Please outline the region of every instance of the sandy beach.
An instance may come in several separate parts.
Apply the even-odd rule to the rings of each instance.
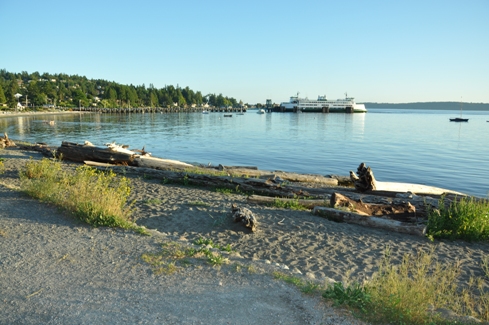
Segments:
[[[82,113],[84,114],[88,112],[70,111],[0,111],[0,118],[17,117],[21,116],[42,115],[54,115],[73,114],[78,114]]]
[[[390,250],[393,263],[398,263],[405,254],[434,248],[436,258],[443,264],[461,262],[461,284],[468,283],[470,276],[482,276],[481,259],[489,254],[489,244],[458,241],[431,241],[427,238],[390,232],[326,220],[305,211],[297,211],[247,203],[245,195],[221,193],[209,188],[166,184],[162,180],[142,177],[131,177],[135,222],[152,230],[152,236],[148,237],[117,229],[93,228],[74,220],[64,212],[26,197],[9,188],[18,186],[18,169],[30,157],[41,158],[39,153],[8,149],[0,152],[6,168],[5,173],[0,176],[0,273],[0,290],[2,294],[0,324],[63,324],[70,323],[133,324],[138,323],[153,324],[250,324],[268,323],[293,324],[350,324],[361,323],[339,309],[333,309],[319,297],[303,295],[295,288],[273,279],[269,274],[275,270],[319,282],[342,281],[347,274],[355,281],[369,280],[386,250]],[[156,276],[142,259],[140,254],[159,251],[162,243],[170,241],[189,246],[199,237],[208,238],[222,245],[230,245],[235,252],[229,255],[230,264],[219,268],[204,266],[184,268],[175,274],[167,276]],[[231,203],[250,209],[259,220],[258,230],[253,233],[239,223],[234,223],[230,213]],[[259,272],[236,271],[236,264],[251,267]]]

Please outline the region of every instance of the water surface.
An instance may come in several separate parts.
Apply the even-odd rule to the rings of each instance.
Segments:
[[[373,169],[376,178],[380,181],[394,181],[416,183],[438,186],[485,197],[489,194],[489,122],[489,112],[464,112],[464,117],[470,118],[468,123],[449,122],[449,118],[458,116],[458,111],[380,109],[370,109],[367,114],[278,113],[258,114],[253,111],[225,118],[223,113],[119,114],[85,114],[13,117],[0,119],[0,126],[11,138],[33,142],[43,142],[58,146],[63,141],[82,143],[87,140],[96,145],[112,142],[130,145],[132,149],[145,147],[154,156],[180,160],[192,163],[257,166],[265,170],[279,170],[304,173],[348,175],[349,170],[355,171],[360,162],[364,162]],[[44,123],[47,119],[56,121],[54,126]]]

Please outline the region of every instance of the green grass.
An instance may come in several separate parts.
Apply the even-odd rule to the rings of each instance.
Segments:
[[[432,311],[440,308],[450,310],[461,316],[472,316],[485,321],[489,321],[489,293],[482,278],[472,278],[467,287],[459,287],[457,281],[460,271],[460,265],[456,263],[452,265],[442,264],[433,259],[433,251],[427,252],[420,251],[417,255],[405,255],[400,265],[393,265],[390,260],[389,251],[386,251],[385,257],[380,264],[378,272],[374,274],[371,280],[362,285],[357,283],[345,284],[337,283],[328,287],[323,293],[323,297],[330,299],[337,305],[345,304],[362,317],[371,322],[385,324],[456,324],[450,320],[442,319],[440,315]]]
[[[294,210],[309,210],[308,208],[303,205],[299,202],[299,198],[295,198],[290,200],[284,201],[277,198],[274,201],[273,206],[279,208],[289,209]]]
[[[439,202],[439,210],[431,210],[428,216],[427,233],[430,238],[437,238],[460,239],[471,241],[476,241],[489,240],[489,200],[478,199],[471,197],[464,197],[459,200],[453,200],[449,204],[443,196]]]
[[[73,173],[63,169],[61,161],[44,158],[40,161],[32,160],[28,161],[19,173],[21,184],[21,190],[30,196],[45,202],[53,204],[70,212],[79,219],[96,227],[100,226],[117,227],[136,230],[140,233],[146,233],[144,228],[139,227],[133,223],[130,216],[132,211],[128,199],[130,192],[130,181],[124,177],[118,177],[112,172],[101,172],[91,167],[85,166],[79,166]]]
[[[229,188],[221,187],[215,188],[215,191],[222,194],[227,195],[237,194],[240,195],[249,195],[249,194],[243,191],[242,192],[240,188],[238,184],[235,188]]]

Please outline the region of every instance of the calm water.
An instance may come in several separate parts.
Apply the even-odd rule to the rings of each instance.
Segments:
[[[456,117],[459,112],[449,111],[369,109],[367,114],[269,113],[261,115],[253,111],[231,117],[224,117],[222,113],[132,114],[128,115],[96,114],[15,117],[0,119],[1,132],[7,132],[10,138],[34,142],[43,142],[58,146],[64,141],[83,143],[86,139],[96,145],[112,142],[129,145],[133,149],[145,147],[154,156],[180,160],[193,163],[256,166],[265,170],[279,170],[306,173],[348,175],[349,170],[355,170],[361,161],[372,167],[377,180],[417,183],[443,187],[485,197],[489,194],[489,122],[489,112],[464,112],[464,116],[470,119],[468,123],[449,123],[449,117]],[[42,121],[55,119],[56,124],[52,127]]]

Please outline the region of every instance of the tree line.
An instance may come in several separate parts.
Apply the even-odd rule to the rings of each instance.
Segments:
[[[18,73],[9,72],[4,69],[0,69],[0,107],[15,108],[18,104],[31,107],[52,106],[61,107],[96,107],[105,108],[128,107],[192,107],[204,105],[219,107],[240,107],[244,103],[233,98],[225,97],[221,94],[208,94],[204,95],[199,91],[194,91],[188,87],[182,88],[171,85],[158,89],[151,84],[147,88],[144,84],[138,86],[121,84],[111,81],[99,79],[89,79],[84,76],[61,74],[38,73],[40,72],[29,73],[25,71]]]

